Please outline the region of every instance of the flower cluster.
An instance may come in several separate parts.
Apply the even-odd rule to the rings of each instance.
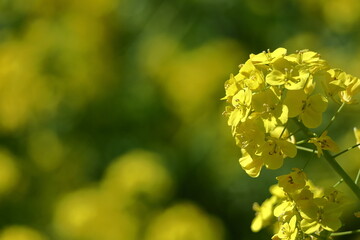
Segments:
[[[342,224],[339,218],[342,212],[344,199],[343,195],[334,188],[330,188],[324,191],[314,186],[306,177],[305,173],[298,169],[295,169],[289,174],[277,177],[278,181],[278,185],[273,185],[270,189],[272,197],[264,201],[263,205],[254,204],[254,209],[256,212],[256,216],[252,223],[251,228],[255,232],[273,223],[277,220],[277,233],[273,236],[272,240],[281,240],[312,239],[311,236],[327,235],[331,232],[333,232],[340,228]]]
[[[281,167],[286,157],[295,158],[298,149],[307,151],[325,158],[330,165],[342,178],[340,182],[344,181],[360,200],[360,189],[356,183],[360,178],[360,169],[355,182],[351,179],[336,161],[335,158],[349,150],[360,146],[360,133],[359,129],[354,129],[357,144],[332,156],[328,151],[339,152],[338,146],[328,134],[328,129],[337,115],[346,104],[353,104],[358,102],[356,98],[360,90],[360,79],[346,73],[339,69],[332,68],[316,52],[304,50],[288,55],[286,49],[279,48],[272,52],[268,51],[256,55],[251,54],[249,59],[240,68],[239,72],[236,76],[231,75],[225,84],[226,96],[222,99],[228,102],[224,113],[228,118],[228,124],[231,128],[237,145],[241,148],[242,156],[239,161],[241,166],[250,177],[258,177],[263,167],[270,169],[277,169]],[[271,239],[278,240],[332,239],[332,232],[337,231],[342,225],[340,218],[344,205],[344,196],[333,187],[324,191],[314,186],[301,169],[295,167],[290,174],[277,176],[278,184],[270,188],[272,196],[260,205],[256,203],[252,206],[256,214],[251,226],[252,231],[256,232],[269,225],[275,223],[275,234]],[[329,98],[341,106],[326,127],[318,134],[309,129],[318,128],[323,122],[322,115],[326,111]],[[302,131],[306,137],[299,141],[295,141],[295,135],[298,131]],[[301,144],[311,145],[311,149],[300,145]],[[289,124],[290,119],[294,119],[294,124]],[[293,125],[298,126],[293,130]]]
[[[226,96],[222,99],[228,102],[224,112],[228,119],[228,124],[232,129],[232,133],[243,154],[239,163],[249,176],[258,177],[263,166],[270,169],[276,169],[282,167],[284,158],[296,156],[297,152],[293,134],[288,131],[287,124],[290,118],[295,119],[308,128],[318,128],[322,122],[322,114],[327,108],[329,97],[336,102],[350,104],[356,102],[355,95],[360,92],[360,80],[338,69],[330,68],[326,61],[322,59],[318,53],[307,50],[303,50],[287,55],[287,49],[279,48],[272,52],[268,51],[256,55],[252,54],[245,64],[240,65],[239,73],[235,76],[231,75],[225,84]],[[324,140],[322,135],[319,139],[315,138],[311,140],[318,148],[319,156],[322,149],[337,150],[333,145],[321,144],[322,141],[329,142],[328,137]]]

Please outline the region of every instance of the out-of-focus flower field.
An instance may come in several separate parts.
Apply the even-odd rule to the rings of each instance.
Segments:
[[[286,159],[284,169],[270,172],[265,169],[260,178],[250,179],[239,165],[240,149],[235,145],[223,114],[225,103],[219,99],[224,96],[224,83],[231,73],[237,74],[239,64],[244,62],[250,54],[283,46],[292,52],[298,49],[310,49],[318,52],[334,66],[360,78],[360,2],[356,0],[224,0],[176,0],[172,1],[156,0],[0,0],[0,240],[195,240],[270,239],[272,232],[251,233],[250,225],[254,215],[252,202],[261,202],[269,196],[268,187],[276,182],[274,176],[289,172],[292,166],[304,164],[308,155],[304,154],[295,159]],[[332,136],[342,150],[356,143],[351,129],[360,126],[360,105],[346,107],[331,129]],[[323,185],[332,185],[340,179],[324,162],[317,160],[306,165],[309,176]],[[360,167],[359,150],[355,149],[340,158],[341,165],[354,177]],[[343,218],[349,229],[359,227],[359,222],[346,221],[346,213]],[[322,117],[328,121],[336,110],[336,106],[329,106],[330,111]],[[360,239],[356,235],[336,239]],[[351,192],[344,186],[342,190],[352,198]]]

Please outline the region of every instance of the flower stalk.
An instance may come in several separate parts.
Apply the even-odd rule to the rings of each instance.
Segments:
[[[334,170],[336,172],[340,175],[343,180],[357,197],[360,201],[360,189],[350,177],[344,170],[337,162],[333,156],[327,151],[324,151],[324,157],[329,164]]]

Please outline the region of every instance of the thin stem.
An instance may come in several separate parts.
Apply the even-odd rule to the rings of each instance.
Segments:
[[[300,128],[294,131],[294,132],[289,135],[289,137],[293,136],[294,135],[301,130]]]
[[[333,185],[334,188],[341,184],[344,180],[342,179],[341,178],[338,182]]]
[[[307,152],[316,153],[317,155],[317,151],[313,149],[305,147],[300,146],[296,146],[297,149],[302,150]]]
[[[311,158],[308,158],[308,159],[305,164],[303,168],[304,169],[305,169],[309,162],[313,160],[316,155],[314,154],[316,150],[314,148],[312,152],[313,153]]]
[[[340,113],[340,112],[345,105],[345,103],[342,103],[342,104],[335,113],[326,127],[321,133],[320,136],[331,126],[335,119],[338,113]]]
[[[282,131],[279,138],[280,140],[285,131],[287,127],[288,123],[289,122],[287,122]]]
[[[309,140],[308,139],[304,139],[302,140],[301,140],[297,142],[296,143],[296,144],[300,144],[305,143]]]
[[[359,144],[357,144],[346,149],[342,151],[341,152],[334,155],[332,156],[335,158],[343,154],[344,153],[345,153],[350,150],[359,146],[360,146],[360,142]]]
[[[349,231],[339,232],[333,233],[332,232],[330,236],[340,236],[353,234],[358,233],[360,233],[360,229],[356,229],[358,230]]]
[[[357,175],[355,179],[355,184],[359,184],[358,183],[360,176],[360,170],[359,168]]]

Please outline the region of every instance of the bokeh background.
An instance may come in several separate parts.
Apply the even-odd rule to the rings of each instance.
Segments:
[[[240,149],[236,147],[225,119],[221,114],[226,104],[219,99],[224,95],[223,85],[231,73],[237,73],[239,64],[245,61],[249,54],[284,46],[291,52],[300,49],[310,49],[319,52],[331,64],[360,77],[360,1],[354,0],[141,0],[0,0],[0,240],[194,240],[271,239],[271,229],[254,234],[249,229],[254,214],[252,204],[269,197],[268,187],[276,183],[275,176],[289,172],[292,167],[303,167],[310,154],[299,154],[298,159],[287,159],[283,169],[275,171],[264,170],[259,178],[253,179],[247,176],[238,164]],[[360,127],[359,106],[347,106],[329,132],[342,149],[355,144],[352,127]],[[322,160],[313,159],[306,166],[306,171],[315,183],[324,187],[333,185],[340,179]],[[353,178],[360,167],[359,150],[355,149],[340,158],[341,163]],[[358,228],[360,224],[349,211],[344,214],[344,231]],[[331,105],[323,120],[328,121],[338,106]],[[353,194],[340,184],[341,189],[354,201]],[[338,239],[360,239],[355,235]]]

